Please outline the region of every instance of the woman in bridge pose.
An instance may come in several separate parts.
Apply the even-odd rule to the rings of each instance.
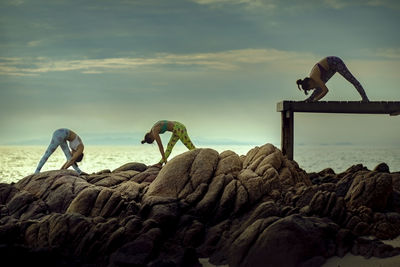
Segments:
[[[186,127],[182,123],[175,121],[162,120],[155,123],[149,132],[146,133],[144,138],[141,142],[142,144],[146,143],[151,144],[156,140],[158,146],[162,157],[160,161],[155,166],[161,167],[163,163],[167,163],[167,160],[172,151],[173,148],[179,139],[190,151],[196,148],[191,141],[187,133]],[[163,144],[159,135],[165,133],[167,130],[173,133],[168,143],[166,151],[164,152]]]
[[[317,101],[321,99],[328,93],[328,89],[325,84],[336,72],[338,72],[357,89],[358,92],[361,96],[363,102],[370,102],[362,86],[359,82],[351,73],[348,69],[343,61],[338,57],[333,56],[329,56],[322,59],[316,64],[313,67],[311,71],[310,76],[302,80],[298,79],[296,82],[298,87],[300,91],[303,90],[307,96],[309,90],[314,90],[311,96],[304,101],[310,102]]]
[[[60,169],[66,169],[71,166],[81,175],[82,172],[77,165],[76,162],[80,162],[82,160],[84,153],[83,155],[84,146],[82,141],[80,137],[76,133],[71,130],[63,128],[56,130],[53,134],[52,139],[48,147],[40,161],[34,173],[39,173],[41,169],[50,156],[56,149],[59,145],[67,158],[67,162]],[[69,143],[69,147],[68,149],[67,140]]]

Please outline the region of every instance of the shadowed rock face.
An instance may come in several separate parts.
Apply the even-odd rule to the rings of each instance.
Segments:
[[[338,226],[332,223],[328,220],[312,217],[305,217],[295,214],[277,220],[269,225],[270,219],[257,220],[248,228],[233,242],[229,259],[230,266],[265,266],[267,262],[271,266],[295,266],[308,261],[313,258],[322,256],[329,257],[335,255],[335,239]],[[254,238],[247,238],[250,236]]]
[[[400,234],[400,173],[390,173],[383,163],[372,172],[360,165],[353,166],[343,173],[337,174],[331,169],[309,174],[299,168],[296,162],[287,160],[277,148],[270,144],[251,149],[246,156],[240,156],[232,151],[226,151],[220,154],[213,149],[198,149],[186,152],[172,159],[161,170],[138,163],[128,163],[113,171],[106,170],[86,176],[78,176],[76,172],[68,170],[51,171],[25,177],[16,184],[0,184],[0,256],[11,259],[18,254],[25,255],[16,263],[27,264],[39,262],[43,265],[76,265],[95,264],[101,266],[199,266],[198,257],[209,257],[212,263],[234,266],[321,266],[326,258],[336,255],[341,256],[350,251],[355,254],[366,256],[390,257],[400,253],[400,249],[385,245],[377,239],[366,239],[362,237],[368,235],[380,238],[394,238]]]

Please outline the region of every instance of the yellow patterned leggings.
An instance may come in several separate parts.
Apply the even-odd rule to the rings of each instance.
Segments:
[[[173,148],[178,140],[182,140],[180,141],[190,150],[191,150],[195,149],[195,147],[191,141],[187,133],[186,127],[182,124],[178,122],[174,122],[173,133],[168,143],[167,148],[165,152],[165,158],[167,159],[170,155],[172,151]],[[163,163],[164,161],[162,158],[159,163]]]

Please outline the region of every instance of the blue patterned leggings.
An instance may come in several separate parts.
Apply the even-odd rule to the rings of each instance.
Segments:
[[[327,77],[321,77],[324,82],[325,82],[331,78],[336,72],[338,72],[348,81],[353,85],[361,96],[363,101],[369,101],[369,100],[361,84],[360,83],[352,74],[348,69],[345,64],[339,57],[332,56],[328,57],[327,56],[327,61],[329,68],[329,72],[328,70],[325,76]]]
[[[50,156],[56,149],[59,145],[60,146],[64,153],[68,161],[71,157],[71,153],[69,149],[66,141],[69,135],[69,130],[67,129],[59,129],[54,132],[50,143],[47,149],[41,159],[35,171],[35,173],[39,173],[41,169]],[[81,171],[78,166],[74,163],[72,166],[80,175]]]

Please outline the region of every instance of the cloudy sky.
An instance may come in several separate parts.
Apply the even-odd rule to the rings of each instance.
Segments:
[[[276,110],[276,103],[282,100],[303,100],[306,96],[297,89],[295,81],[308,75],[315,62],[328,55],[340,56],[362,84],[371,100],[400,100],[400,0],[312,0],[306,1],[284,0],[85,0],[1,0],[0,6],[0,144],[47,144],[53,131],[63,127],[73,129],[89,144],[137,144],[144,133],[159,119],[177,120],[185,124],[194,143],[244,143],[249,144],[280,143],[280,115]],[[295,114],[296,143],[349,143],[400,146],[400,116],[371,115]],[[326,84],[330,90],[324,100],[359,100],[360,96],[352,85],[337,74]]]

